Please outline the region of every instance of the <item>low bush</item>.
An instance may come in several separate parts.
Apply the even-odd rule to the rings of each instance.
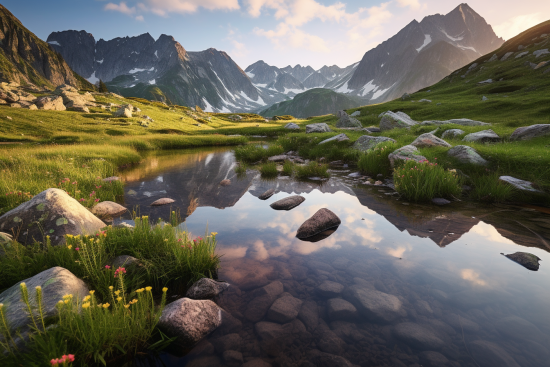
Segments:
[[[302,166],[296,166],[296,177],[303,179],[311,177],[316,177],[327,178],[331,176],[328,172],[328,165],[315,162],[311,162],[307,164]]]
[[[249,145],[242,146],[235,149],[235,156],[237,160],[247,163],[252,163],[256,162],[261,161],[271,156],[282,154],[285,151],[281,145],[269,145],[266,149],[264,146],[258,145],[249,144]]]
[[[282,115],[280,116],[274,116],[271,118],[275,121],[282,120],[284,121],[293,120],[296,118],[290,115]]]
[[[274,162],[270,162],[263,164],[259,167],[259,171],[260,171],[262,177],[271,178],[276,177],[278,173],[277,168],[277,164]]]
[[[382,174],[385,176],[389,175],[391,171],[391,167],[390,162],[388,156],[399,147],[394,143],[390,142],[388,143],[384,143],[375,148],[370,150],[365,153],[361,154],[357,164],[360,171],[372,175]]]
[[[291,161],[287,160],[286,160],[283,165],[283,171],[282,171],[285,176],[292,176],[292,175],[294,171],[294,165]]]
[[[498,174],[481,174],[471,176],[471,181],[473,185],[473,188],[469,195],[470,198],[474,200],[486,202],[503,202],[511,200],[514,196],[515,193],[513,187],[501,181]]]

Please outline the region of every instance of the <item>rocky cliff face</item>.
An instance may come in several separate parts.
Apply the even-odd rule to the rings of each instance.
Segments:
[[[315,71],[311,66],[307,66],[303,67],[299,64],[295,65],[297,66],[291,67],[290,65],[280,70],[284,72],[291,75],[295,78],[301,82],[304,82],[309,76],[315,72]]]
[[[4,6],[0,5],[0,81],[8,82],[12,81],[23,84],[30,83],[40,86],[54,87],[63,84],[67,84],[80,89],[94,88],[73,71],[61,56],[31,32],[10,12]]]

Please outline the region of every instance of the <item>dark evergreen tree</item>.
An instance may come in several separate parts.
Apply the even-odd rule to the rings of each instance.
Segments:
[[[108,91],[108,89],[105,83],[101,80],[100,79],[99,86],[99,92],[102,93],[107,93]]]

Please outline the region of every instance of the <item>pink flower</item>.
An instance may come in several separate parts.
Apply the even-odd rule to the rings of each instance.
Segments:
[[[98,198],[94,200],[96,201],[94,202],[99,202],[101,200]]]
[[[59,360],[57,359],[52,359],[50,362],[52,366],[57,366],[59,362]]]
[[[74,185],[77,184],[77,181],[75,181],[71,183]]]
[[[119,268],[115,270],[114,278],[115,276],[116,278],[119,274],[124,273],[125,275],[126,271],[125,268],[119,267]]]
[[[107,269],[110,269],[112,267],[108,265],[105,265],[106,270]]]
[[[76,247],[75,250],[78,251],[81,249],[78,247]]]

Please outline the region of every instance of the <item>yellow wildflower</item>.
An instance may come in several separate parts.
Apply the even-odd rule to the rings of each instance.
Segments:
[[[58,301],[58,304],[64,304],[64,302],[65,301],[62,300]]]
[[[87,296],[83,298],[83,302],[87,302],[91,297],[92,296],[88,295]]]
[[[63,299],[68,299],[72,298],[72,294],[67,294],[63,296]]]
[[[116,301],[117,300],[119,303],[122,299],[122,297],[117,297]]]
[[[130,304],[128,304],[126,305],[123,306],[128,309],[130,306]]]
[[[96,306],[101,308],[102,306],[102,304],[101,303]]]
[[[116,296],[117,294],[117,297],[120,293],[120,290],[118,290],[114,292]]]
[[[141,288],[135,291],[136,293],[140,293],[144,291],[144,288]]]
[[[92,296],[95,292],[95,290],[90,290],[89,292]]]
[[[213,236],[215,236],[219,233],[215,232],[211,232],[212,237]]]
[[[68,245],[67,247],[69,250],[72,249],[72,245]]]
[[[67,304],[71,301],[68,299],[67,299],[63,302],[66,304]]]
[[[151,291],[152,289],[152,287],[150,286],[146,287],[145,288],[146,291]]]
[[[109,286],[109,289],[112,290],[113,290],[113,286]]]
[[[169,288],[165,287],[161,290],[165,293],[166,293],[168,289]]]
[[[138,300],[137,299],[133,299],[130,303],[130,304],[134,304],[138,302]]]
[[[102,307],[105,309],[109,307],[111,305],[109,303],[105,303],[105,305],[104,303]]]
[[[87,302],[83,304],[82,307],[82,308],[86,309],[90,307],[90,302]]]

